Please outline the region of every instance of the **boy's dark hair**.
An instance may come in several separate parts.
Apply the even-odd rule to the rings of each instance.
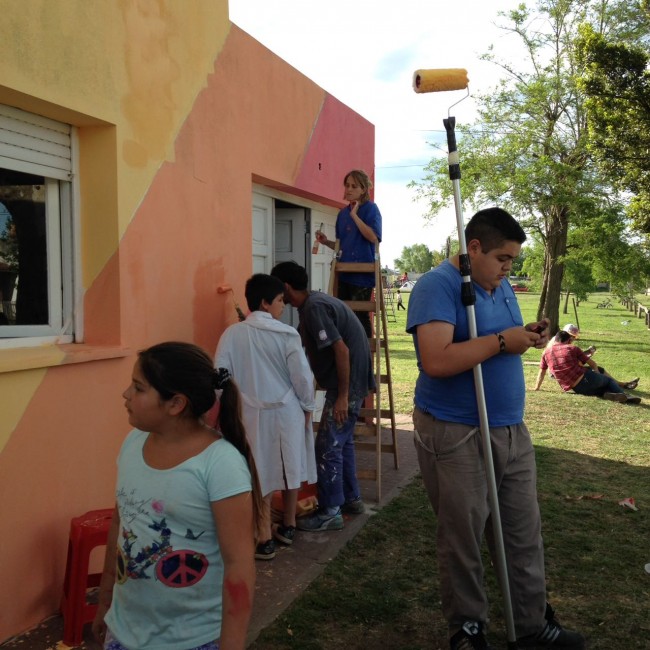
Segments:
[[[245,296],[249,311],[256,311],[260,309],[263,300],[270,304],[279,295],[284,294],[284,282],[277,277],[266,274],[255,274],[247,280],[245,287]]]
[[[475,239],[480,240],[482,252],[486,253],[499,246],[505,241],[515,241],[521,245],[526,239],[526,234],[518,222],[506,211],[496,206],[478,211],[469,221],[465,229],[465,238],[467,243]]]
[[[308,276],[305,268],[293,261],[288,261],[277,264],[271,271],[271,275],[272,275],[280,279],[283,283],[287,283],[295,290],[299,291],[306,290],[308,285]]]

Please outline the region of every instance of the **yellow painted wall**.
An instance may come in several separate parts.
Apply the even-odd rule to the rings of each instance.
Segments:
[[[95,124],[115,127],[118,164],[114,188],[117,212],[101,219],[103,226],[94,232],[93,255],[85,257],[84,284],[88,287],[112,254],[162,161],[173,159],[174,140],[197,95],[202,88],[230,29],[227,0],[0,0],[0,102],[44,114],[77,125]],[[93,195],[83,197],[85,208],[99,214],[114,208]],[[103,161],[86,159],[85,165],[107,168]],[[113,223],[117,218],[116,231],[106,236],[106,222]],[[4,100],[19,95],[20,102]],[[82,167],[81,175],[92,172]]]

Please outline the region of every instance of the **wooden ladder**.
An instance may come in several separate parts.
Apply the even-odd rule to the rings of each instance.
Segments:
[[[386,309],[385,309],[387,317],[388,322],[396,323],[397,321],[395,309],[395,302],[393,289],[387,286],[383,286],[384,302]]]
[[[341,272],[373,272],[375,276],[375,289],[369,301],[343,301],[355,312],[367,311],[373,313],[374,332],[369,341],[375,372],[376,392],[366,400],[373,403],[373,407],[363,407],[360,411],[360,419],[355,428],[355,450],[375,453],[375,469],[357,469],[357,479],[376,481],[376,501],[381,500],[382,453],[393,454],[395,470],[399,468],[399,462],[392,381],[388,340],[387,313],[378,248],[375,251],[375,263],[351,263],[338,261],[339,240],[337,240],[330,274],[329,295],[336,296],[338,292],[338,277]],[[382,426],[382,420],[390,422],[389,428]],[[384,442],[384,437],[390,440]]]

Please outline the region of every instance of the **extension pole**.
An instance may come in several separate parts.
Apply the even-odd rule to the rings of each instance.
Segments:
[[[473,373],[478,410],[489,498],[499,580],[502,592],[507,632],[508,646],[511,650],[518,649],[508,577],[506,558],[491,443],[481,364],[479,363],[473,369]],[[442,121],[447,132],[449,173],[452,182],[460,248],[459,263],[462,278],[461,299],[466,309],[470,339],[477,338],[476,316],[474,307],[476,300],[474,288],[471,278],[471,266],[466,244],[460,188],[460,167],[455,135],[455,118],[450,116]]]

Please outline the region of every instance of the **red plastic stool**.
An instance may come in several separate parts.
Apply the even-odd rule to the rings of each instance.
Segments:
[[[87,603],[86,589],[98,586],[101,579],[101,573],[89,574],[90,555],[93,548],[106,545],[114,509],[103,509],[88,512],[71,520],[71,524],[65,577],[61,607],[64,621],[63,642],[69,646],[77,646],[82,642],[84,624],[93,621],[98,605]]]

